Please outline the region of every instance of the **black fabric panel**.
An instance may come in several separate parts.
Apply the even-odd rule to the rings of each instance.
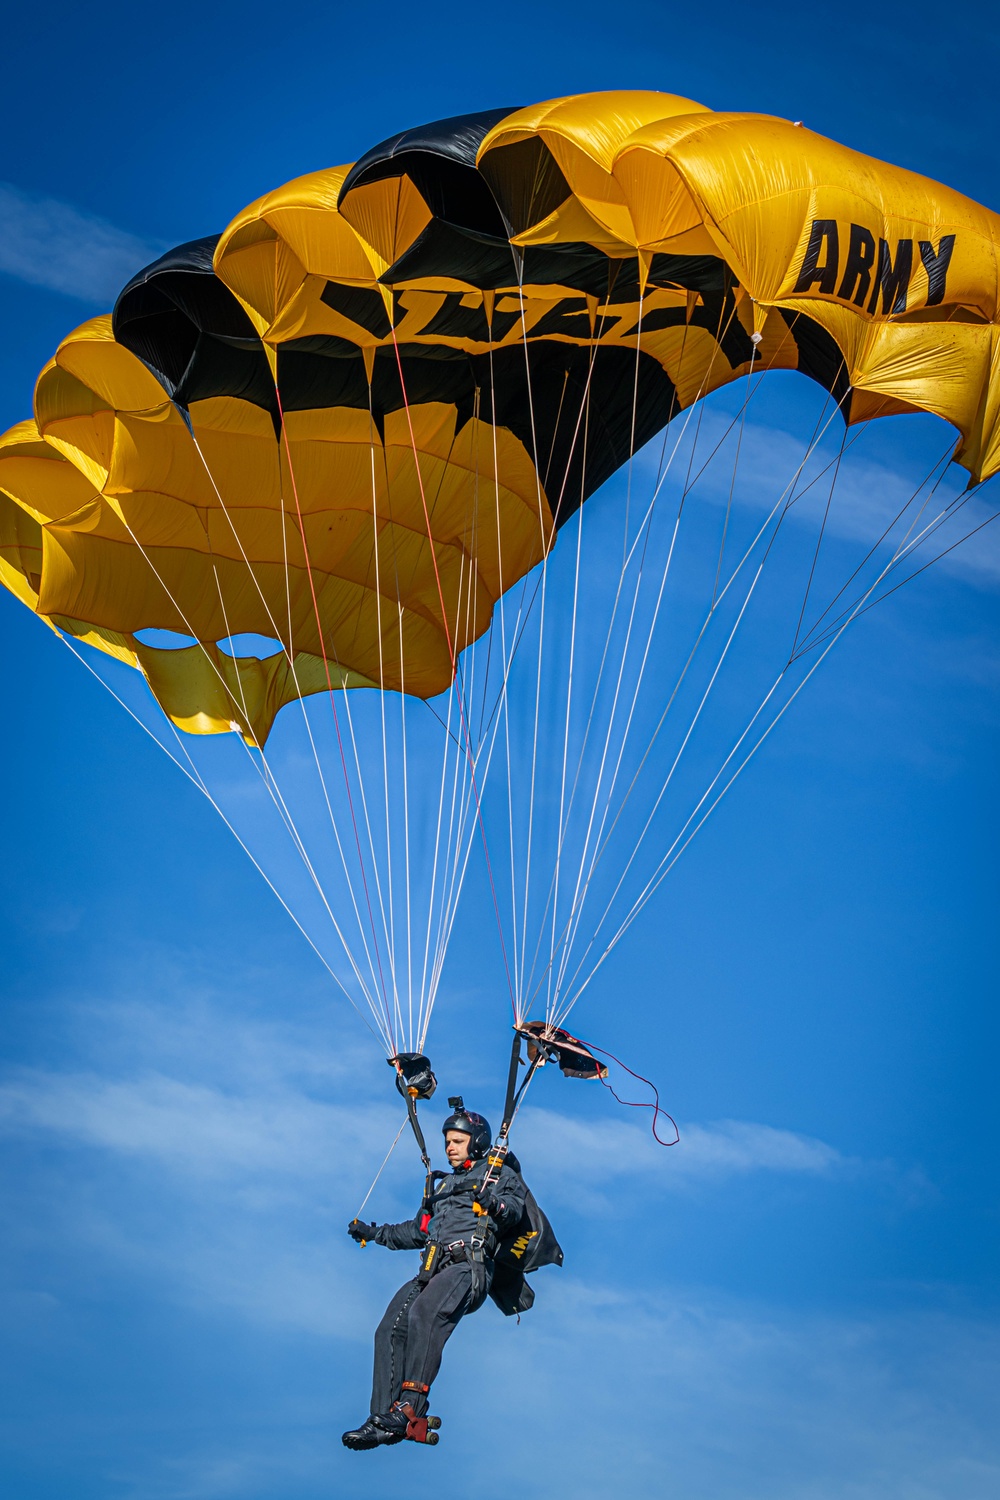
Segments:
[[[405,406],[394,347],[385,347],[375,350],[370,394],[364,361],[358,348],[347,341],[316,336],[293,341],[280,347],[278,354],[278,378],[283,408],[288,411],[340,406],[368,411],[370,398],[373,410],[382,416]],[[475,393],[475,375],[465,352],[442,346],[399,345],[408,402],[412,405],[438,401],[460,405],[473,401]]]
[[[174,248],[131,279],[118,298],[111,318],[115,340],[141,360],[179,406],[214,396],[237,396],[265,409],[277,420],[277,403],[266,355],[252,322],[235,296],[213,273],[213,255],[220,236],[212,236]]]
[[[673,285],[701,292],[723,292],[732,283],[732,273],[722,258],[706,255],[693,256],[665,254],[654,254],[651,264],[649,280],[655,284]]]
[[[192,402],[219,396],[227,396],[242,399],[269,412],[274,420],[278,422],[278,406],[270,369],[262,349],[255,351],[237,347],[202,333],[197,339],[190,361],[173,394],[176,404],[186,407]]]
[[[814,379],[832,394],[845,417],[848,411],[852,391],[843,354],[833,337],[823,328],[805,315],[791,310],[781,309],[781,315],[789,328],[797,346],[799,371]]]
[[[339,204],[355,186],[406,175],[412,180],[434,215],[456,225],[506,240],[505,226],[488,186],[475,167],[477,150],[490,129],[514,111],[509,107],[443,120],[402,132],[371,149],[353,166],[340,191]]]
[[[531,246],[519,251],[507,243],[433,218],[410,247],[380,278],[387,286],[431,276],[450,276],[482,290],[494,290],[517,285],[564,285],[595,297],[621,302],[638,301],[641,294],[638,257],[612,258],[585,242],[570,242],[554,246]],[[648,284],[686,288],[704,293],[722,293],[732,282],[731,273],[723,260],[709,256],[657,255],[652,258]]]
[[[638,259],[613,259],[586,243],[571,242],[556,246],[528,247],[521,251],[491,236],[477,234],[440,220],[431,220],[409,249],[380,278],[386,285],[433,276],[451,276],[481,290],[494,290],[525,285],[563,285],[603,300],[613,292],[616,301],[639,300]],[[707,287],[723,284],[707,267],[702,277]]]
[[[408,129],[380,142],[359,158],[345,180],[340,193],[341,200],[359,181],[374,181],[381,177],[399,175],[393,170],[379,170],[402,153],[413,152],[437,155],[474,168],[478,151],[483,139],[494,126],[522,106],[511,106],[448,118]]]
[[[528,345],[532,401],[529,407],[523,346],[495,351],[493,361],[493,403],[490,399],[490,373],[487,357],[478,355],[474,362],[481,380],[480,411],[485,420],[492,416],[520,439],[529,454],[534,456],[532,418],[541,478],[558,526],[562,525],[629,457],[632,442],[636,355],[631,349],[598,348],[591,368],[592,349],[544,343]],[[662,429],[674,411],[675,386],[655,358],[642,354],[639,363],[638,397],[635,412],[635,451]]]
[[[133,316],[115,329],[116,341],[126,347],[154,373],[172,397],[187,368],[199,336],[197,330],[186,316],[164,299],[160,310],[150,311],[144,316]],[[149,306],[156,307],[151,297]]]
[[[582,307],[578,297],[569,297],[552,304],[549,310],[528,330],[529,338],[533,339],[558,334],[579,339],[588,339],[593,336],[596,323],[592,323],[589,309]]]
[[[387,285],[434,276],[453,277],[479,289],[493,289],[515,283],[518,275],[516,258],[506,238],[484,235],[434,217],[409,248],[379,279]]]
[[[253,324],[235,296],[213,273],[213,255],[220,236],[211,236],[173,249],[132,278],[117,298],[113,314],[113,329],[116,340],[128,347],[128,327],[131,322],[172,307],[177,309],[200,331],[253,344],[259,342]]]
[[[120,297],[126,296],[129,292],[165,271],[173,270],[211,272],[213,268],[213,257],[221,235],[215,234],[184,243],[169,250],[156,260],[135,274],[122,290]]]
[[[480,168],[481,175],[488,184],[513,234],[521,233],[548,216],[570,196],[569,184],[547,147],[537,136],[496,148],[486,153]]]
[[[471,357],[448,347],[399,346],[408,403],[413,407],[428,402],[451,402],[458,409],[457,429],[478,410],[480,417],[510,429],[533,457],[535,436],[542,481],[560,526],[630,455],[636,358],[632,349],[598,348],[591,373],[591,349],[543,342],[528,347],[532,400],[528,399],[524,348],[520,345],[494,351],[492,369],[488,355]],[[341,406],[371,411],[381,434],[385,416],[405,406],[394,349],[376,350],[370,395],[363,361],[356,349],[344,341],[309,338],[282,347],[279,353],[279,383],[285,411]],[[674,411],[674,385],[655,359],[641,354],[634,443],[638,449],[661,429]],[[577,421],[588,393],[589,373],[589,410]]]

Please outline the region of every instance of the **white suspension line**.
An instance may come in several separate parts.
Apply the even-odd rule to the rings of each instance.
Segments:
[[[635,919],[722,798],[769,735],[848,627],[860,614],[864,605],[884,578],[902,558],[912,552],[929,532],[936,528],[945,510],[912,540],[908,541],[914,522],[896,551],[814,663],[800,681],[689,834],[685,836],[692,822],[746,739],[759,716],[789,669],[784,667],[725,761],[683,826],[601,956],[560,1014],[565,1017],[594,976],[600,966]],[[586,951],[570,984],[574,984],[586,957]],[[604,921],[603,917],[595,932],[595,937]]]
[[[279,389],[275,380],[275,392],[281,423],[281,430],[312,599],[317,634],[328,681],[329,698],[350,812],[357,856],[361,876],[378,973],[378,986],[391,1032],[393,1013],[386,990],[381,955],[368,885],[366,869],[355,812],[349,772],[340,729],[339,717],[330,676],[329,663],[309,553],[304,516],[299,501],[290,441]],[[349,693],[345,692],[344,699],[353,738],[353,729]],[[347,874],[348,887],[355,910],[357,905],[351,879]],[[371,842],[371,829],[365,808],[368,837]],[[359,923],[361,930],[367,953],[367,941],[363,925]]]
[[[739,429],[733,463],[733,468],[727,501],[715,581],[713,589],[713,603],[718,591],[727,536],[732,509],[740,455],[745,429],[746,415],[751,395],[751,384],[757,345],[752,345],[750,364],[747,376],[747,394],[740,413]]]
[[[859,615],[867,612],[935,564],[988,526],[1000,516],[1000,511],[996,511],[985,519],[956,541],[930,559],[920,567],[882,594],[871,600],[859,611]],[[800,659],[807,653],[822,643],[826,636],[821,636],[809,646],[800,648],[796,659]],[[967,496],[951,512],[952,516],[965,504]]]
[[[758,532],[752,543],[743,556],[721,593],[717,593],[714,603],[710,608],[705,620],[679,679],[675,686],[670,698],[644,754],[637,770],[616,813],[607,837],[603,838],[603,832],[610,810],[614,786],[617,781],[618,767],[616,767],[614,779],[606,801],[600,829],[595,844],[595,850],[583,889],[578,901],[574,901],[574,907],[567,925],[572,928],[564,944],[563,961],[557,985],[557,993],[559,992],[568,965],[569,955],[579,929],[583,908],[592,878],[598,863],[622,814],[625,804],[635,787],[642,769],[674,701],[678,690],[700,644],[703,638],[709,622],[735,578],[760,539],[784,500],[785,496],[791,492],[791,497],[786,503],[782,512],[782,519],[797,497],[794,488],[801,473],[814,447],[825,432],[829,422],[823,427],[822,432],[818,429],[822,418],[822,412],[804,456],[791,480],[783,492],[764,525]],[[780,519],[769,542],[757,574],[752,584],[741,611],[741,616],[745,610],[776,536],[781,523]],[[714,682],[725,655],[729,648],[728,642],[711,681]],[[666,789],[665,783],[654,807],[654,814]],[[681,750],[683,751],[693,729],[695,720],[690,727]],[[637,844],[633,849],[632,857],[629,862],[630,865],[639,849]],[[608,914],[601,918],[595,931],[594,937]],[[637,684],[636,691],[633,697],[633,710],[637,699],[639,683]],[[618,764],[621,765],[621,757],[624,753],[624,739],[623,741]],[[581,871],[586,858],[586,849],[581,862]],[[676,765],[676,761],[668,777],[668,784]],[[612,900],[612,904],[621,885],[620,881]],[[631,713],[626,728],[626,735],[631,722]],[[648,828],[648,822],[647,827],[640,836],[640,843]],[[704,699],[698,710],[699,715],[704,705]],[[832,421],[837,409],[835,409],[829,420]],[[659,600],[656,613],[659,613]],[[713,684],[709,684],[709,692]],[[679,520],[680,510],[677,515]],[[588,950],[592,943],[587,946]]]
[[[763,570],[764,564],[763,560],[759,567],[703,694],[648,817],[638,838],[633,843],[630,855],[608,902],[605,914],[598,922],[586,952],[590,949],[618,894],[635,860],[692,735],[717,679]],[[581,912],[593,874],[592,865],[585,884],[579,907]]]
[[[357,1221],[365,1208],[393,1153],[408,1122],[408,1118],[404,1117],[394,1139],[365,1196],[354,1217]]]
[[[641,540],[642,548],[630,612],[625,645],[620,653],[618,678],[615,695],[615,707],[624,671],[643,572],[643,564],[654,507],[661,488],[667,477],[691,419],[695,404],[701,397],[701,389],[688,410],[684,425],[664,469],[662,452],[658,474],[653,494],[637,532],[635,540],[625,556],[616,591],[581,746],[567,816],[567,823],[572,809],[590,734],[627,570]],[[664,575],[660,591],[662,595],[674,550],[684,503],[682,493]],[[607,754],[615,711],[613,706],[601,762],[602,767]],[[666,447],[667,432],[665,428],[663,451]],[[598,789],[602,778],[598,776]],[[631,467],[633,454],[629,461]]]
[[[552,882],[552,932],[551,939],[554,945],[557,918],[562,846],[562,832],[565,807],[567,770],[569,753],[570,725],[575,662],[584,504],[578,506],[576,549],[570,635],[569,658],[566,690],[558,823],[560,835],[557,846]],[[586,453],[586,432],[585,428],[584,445],[584,456]]]
[[[527,946],[527,930],[534,823],[537,749],[541,694],[542,665],[544,653],[546,588],[550,550],[543,555],[541,587],[542,598],[538,637],[538,650],[532,754],[532,769],[529,799],[529,814],[521,927],[521,970],[517,979],[516,1020],[523,1019],[522,998],[524,983],[523,965]],[[558,518],[585,409],[589,412],[589,397],[597,347],[596,341],[592,348],[583,392],[558,499],[553,515],[553,526]],[[585,472],[586,454],[584,450],[582,472]]]
[[[655,502],[687,427],[694,404],[692,403],[681,434],[674,446],[664,471],[662,452],[657,479],[652,497],[636,535],[632,548],[627,551],[628,523],[627,514],[623,536],[623,567],[619,578],[596,680],[585,730],[579,753],[571,798],[564,825],[560,828],[559,849],[561,851],[568,827],[570,814],[575,798],[600,689],[623,587],[626,570],[642,538],[642,547],[630,611],[625,643],[619,656],[619,667],[614,696],[592,802],[590,815],[567,925],[571,926],[590,839],[590,835],[603,781],[604,770],[617,710],[619,694],[623,678],[643,574],[643,566]],[[655,630],[656,621],[674,551],[684,499],[682,495],[667,561],[661,581],[656,611],[647,638],[647,644],[633,699],[634,708]],[[702,385],[694,401],[699,400],[715,357],[715,353],[702,379]],[[637,384],[633,393],[632,431],[633,437],[632,446],[634,451],[635,410]],[[619,765],[631,720],[631,711],[626,725],[619,757]],[[633,450],[629,459],[630,483],[634,456]],[[559,978],[556,979],[556,997],[559,991]],[[665,428],[663,452],[666,448],[666,432]],[[608,795],[612,796],[615,777]],[[553,912],[553,930],[554,934],[555,911]],[[554,936],[551,950],[555,952]],[[539,952],[536,946],[535,962]],[[639,347],[637,339],[637,364]],[[547,968],[551,970],[551,958]],[[568,929],[563,928],[563,937]]]
[[[579,757],[576,776],[574,780],[574,792],[578,780],[587,738],[589,734],[589,729],[597,699],[597,695],[600,685],[600,676],[603,671],[603,667],[610,641],[613,628],[614,619],[621,592],[621,588],[624,576],[624,568],[619,583],[615,603],[612,613],[612,618],[609,628],[602,657],[601,668],[598,675],[599,679],[595,689],[594,696],[592,700],[590,713],[588,720],[587,732],[584,738],[584,745],[581,749],[580,757]],[[597,343],[595,342],[590,359],[587,379],[575,430],[569,456],[567,457],[566,474],[564,477],[559,504],[561,504],[562,494],[565,488],[566,478],[568,474],[572,456],[579,430],[580,421],[583,415],[584,407],[588,405],[588,401],[591,377],[596,359]],[[542,923],[539,928],[538,939],[536,943],[532,964],[531,974],[533,975],[541,943],[542,934],[544,927],[545,916],[543,911]],[[541,664],[541,655],[544,633],[545,623],[544,600],[544,590],[543,593],[543,601],[542,616],[539,628],[539,669]],[[684,428],[675,444],[674,449],[671,455],[671,462],[679,447],[687,428],[690,417],[690,412],[685,421]],[[652,513],[652,508],[663,480],[661,480],[657,483],[654,493],[653,498],[647,510],[646,516],[647,522]],[[703,377],[702,389],[707,378],[718,351],[717,348],[713,353],[708,369]],[[528,894],[526,887],[525,894],[524,917],[524,923],[526,926],[527,918]],[[549,892],[545,905],[545,911],[546,913],[552,896],[553,886],[550,881]],[[524,956],[522,953],[521,970],[521,987],[522,993],[524,988],[523,972]],[[642,528],[639,530],[632,551],[628,553],[629,559],[642,534]],[[548,561],[548,556],[547,554],[543,566],[543,590],[544,588],[545,571]],[[564,836],[561,831],[559,843],[559,852],[561,853],[562,844]],[[533,767],[538,754],[536,746],[533,750]],[[537,725],[538,707],[536,698],[536,714],[535,727],[537,736]],[[633,408],[633,442],[632,446],[634,449],[634,431],[635,411]],[[533,814],[534,799],[533,790],[532,788],[531,809]],[[631,478],[631,465],[634,454],[630,453],[630,458],[629,462]],[[522,1018],[527,1013],[522,1004],[521,1011]],[[625,544],[627,544],[627,521],[626,519]],[[602,318],[601,330],[603,333],[603,326],[606,318]],[[639,346],[637,340],[637,367],[638,361]],[[637,384],[634,391],[634,401],[636,398]],[[511,827],[513,830],[513,817],[511,814]],[[530,833],[531,820],[529,814],[529,831]],[[546,967],[546,971],[551,967],[551,962]],[[666,433],[664,439],[664,446],[666,442]],[[685,331],[685,343],[686,341],[686,329]],[[557,504],[557,514],[559,507]],[[573,800],[571,796],[571,805]]]
[[[193,422],[188,429],[193,443],[222,511],[226,518],[277,640],[282,646],[292,676],[328,814],[335,837],[339,844],[339,836],[325,779],[306,710],[304,696],[301,689],[293,650],[291,596],[286,527],[287,518],[282,500],[280,515],[288,624],[288,645],[286,646],[268,603],[214,475],[194,431]],[[220,600],[225,616],[225,609],[218,572],[213,563]],[[229,632],[230,645],[235,657],[231,632]]]
[[[847,431],[846,425],[843,430],[840,447],[829,489],[823,516],[805,589],[801,608],[796,626],[790,657],[794,658],[812,587],[833,499],[834,492],[844,454]]]
[[[626,804],[633,792],[651,751],[659,735],[711,621],[736,579],[778,515],[779,519],[765,550],[765,559],[775,539],[783,517],[806,490],[797,493],[795,488],[808,460],[837,414],[836,406],[821,430],[817,427],[795,472],[749,544],[724,586],[707,612],[692,649],[678,678],[626,791],[608,833],[608,839],[612,835]],[[682,509],[687,495],[690,491],[687,483],[681,502]],[[599,847],[598,858],[608,844],[606,839]]]
[[[168,719],[190,768],[185,766],[121,697],[62,632],[57,630],[57,636],[86,669],[205,798],[213,808],[314,952],[370,1032],[375,1035],[368,1019],[312,938],[225,814],[211,793],[197,769],[172,722]],[[379,1018],[373,1006],[373,1016],[378,1026]],[[385,1035],[380,1029],[381,1040],[386,1040]]]
[[[369,435],[374,565],[376,586],[376,617],[378,641],[379,679],[379,703],[382,750],[383,794],[388,902],[388,923],[383,909],[383,927],[387,927],[387,947],[390,954],[390,967],[393,977],[395,973],[395,933],[394,888],[390,808],[386,715],[386,697],[383,634],[382,594],[380,566],[380,537],[377,502],[377,486],[375,448],[375,431],[371,378],[368,384],[369,404]],[[382,461],[386,490],[386,501],[391,523],[391,492],[387,460],[383,443],[382,448]],[[395,557],[395,538],[393,533],[393,551]]]
[[[924,485],[929,484],[938,466],[943,463],[942,471],[932,486],[917,515],[917,520],[933,498],[948,472],[953,444],[949,443],[945,453],[931,469],[916,491],[908,499],[848,578],[817,618],[799,644],[792,658],[794,660],[827,638],[830,629],[835,627],[844,614],[850,612],[851,606],[847,606],[831,623],[811,645],[810,638],[815,635],[823,621],[846,590],[875,554],[894,528],[898,525]],[[936,526],[944,524],[958,510],[968,497],[967,491],[965,496],[957,496],[952,499]]]
[[[239,705],[223,675],[195,631],[183,610],[128,521],[120,509],[119,514],[133,541],[170,601],[184,625],[187,632],[195,640],[237,711]],[[309,875],[343,945],[360,983],[360,974],[356,969],[350,949],[334,916],[324,891],[299,839],[293,833],[293,843],[303,858]],[[251,763],[256,768],[252,753],[240,734],[239,741]]]
[[[640,560],[625,646],[622,652],[612,711],[610,716],[584,844],[581,854],[576,886],[568,918],[563,931],[563,949],[556,980],[555,991],[558,998],[582,915],[583,906],[595,868],[603,850],[602,838],[612,806],[612,802],[652,645],[673,557],[681,519],[688,490],[686,481],[675,520],[667,561],[661,578],[652,620],[647,633],[646,644],[635,683],[610,785],[603,801],[603,812],[594,845],[594,853],[585,881],[584,874],[598,804],[602,800],[600,795],[608,751],[617,713],[618,698],[622,682],[642,575],[642,565]],[[695,651],[703,636],[708,622],[722,598],[718,593],[718,573],[713,603],[695,645]],[[662,716],[664,719],[675,698],[684,674],[683,672]],[[749,390],[744,403],[744,412],[754,391]],[[688,470],[688,481],[693,460],[694,448]],[[647,520],[651,516],[652,504],[647,511]],[[695,654],[693,650],[684,672]],[[584,752],[581,748],[581,765]],[[654,739],[662,723],[654,733]],[[632,790],[630,786],[626,799]]]

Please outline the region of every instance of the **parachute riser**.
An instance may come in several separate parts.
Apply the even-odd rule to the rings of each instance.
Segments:
[[[519,1105],[538,1065],[546,1059],[541,1047],[536,1051],[529,1064],[524,1078],[518,1087],[518,1069],[521,1064],[521,1035],[515,1030],[512,1046],[502,1124],[488,1159],[488,1167],[483,1186],[490,1186],[497,1180],[509,1147],[509,1133]]]

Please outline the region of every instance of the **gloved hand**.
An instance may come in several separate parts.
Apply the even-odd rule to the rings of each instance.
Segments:
[[[476,1201],[481,1209],[495,1221],[503,1214],[504,1203],[492,1185],[484,1185],[477,1194]]]
[[[354,1219],[347,1225],[347,1231],[350,1237],[358,1243],[373,1240],[377,1231],[378,1225]]]

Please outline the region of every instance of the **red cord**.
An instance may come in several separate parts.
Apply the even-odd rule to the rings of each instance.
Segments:
[[[605,1077],[601,1077],[602,1083],[619,1103],[627,1107],[648,1108],[654,1110],[651,1128],[653,1136],[661,1146],[668,1147],[679,1144],[680,1134],[676,1121],[660,1104],[658,1089],[653,1082],[636,1073],[607,1050],[595,1047],[590,1042],[582,1042],[589,1050],[605,1056],[635,1079],[645,1084],[652,1090],[655,1102],[633,1101],[624,1100],[617,1093]],[[675,1132],[675,1139],[670,1141],[664,1140],[658,1135],[656,1127],[660,1114],[669,1120]]]

